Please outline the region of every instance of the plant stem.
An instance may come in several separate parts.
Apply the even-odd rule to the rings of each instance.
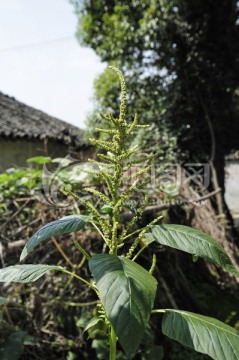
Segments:
[[[148,247],[148,243],[147,245],[143,246],[137,253],[133,258],[132,261],[135,261],[138,256]]]
[[[83,303],[78,303],[65,301],[61,301],[59,302],[63,305],[75,307],[82,307],[94,305],[98,303],[98,300],[94,300],[96,301],[92,301]]]
[[[54,244],[63,257],[69,265],[73,268],[74,268],[74,264],[71,262],[69,258],[64,251],[60,245],[54,237],[53,236],[52,240]]]
[[[102,237],[107,245],[109,245],[108,242],[104,236],[104,235],[99,228],[95,223],[95,222],[92,221],[91,223]]]
[[[114,331],[112,324],[111,327],[110,340],[109,338],[110,342],[110,349],[109,360],[116,360],[116,341],[117,343],[116,335]]]
[[[166,313],[166,310],[164,309],[154,309],[156,310],[152,310],[151,313]]]
[[[90,260],[90,256],[83,248],[76,240],[73,240],[73,242],[75,246],[83,255],[88,261]]]
[[[74,277],[83,282],[95,291],[96,291],[96,288],[90,283],[86,280],[72,272],[69,271],[65,269],[61,271],[69,275]]]

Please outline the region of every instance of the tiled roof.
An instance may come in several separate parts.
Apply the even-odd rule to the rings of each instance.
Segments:
[[[72,145],[74,148],[78,148],[89,145],[84,141],[83,131],[76,127],[63,121],[49,115],[39,110],[33,108],[18,101],[14,98],[6,95],[0,92],[0,137],[17,138],[40,139],[51,139],[68,145]]]

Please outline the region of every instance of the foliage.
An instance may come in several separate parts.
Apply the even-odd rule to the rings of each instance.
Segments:
[[[54,195],[59,204],[64,205],[64,200],[67,196],[63,188],[68,187],[75,191],[82,190],[83,184],[86,188],[88,181],[92,180],[90,175],[86,171],[91,169],[90,165],[84,166],[84,164],[80,164],[76,159],[70,158],[59,158],[53,159],[49,157],[42,156],[38,156],[33,158],[28,159],[26,163],[34,165],[23,168],[16,167],[8,169],[4,172],[0,174],[0,198],[2,201],[0,205],[0,213],[6,213],[11,210],[13,203],[13,199],[27,198],[30,199],[38,198],[44,202],[52,202],[51,196]],[[27,206],[23,211],[31,211]],[[44,166],[42,171],[42,165]]]
[[[128,75],[131,92],[128,93],[128,99],[129,105],[128,109],[129,117],[134,117],[134,110],[136,107],[140,116],[139,122],[146,123],[151,125],[146,134],[143,129],[139,129],[135,135],[134,144],[139,144],[144,152],[155,154],[155,158],[157,159],[157,163],[161,162],[174,162],[178,159],[184,159],[182,152],[180,154],[177,144],[177,137],[171,133],[168,125],[164,118],[165,110],[165,102],[163,98],[157,99],[157,106],[147,94],[153,92],[152,84],[150,84],[151,88],[147,89],[148,83],[143,81],[139,86],[144,86],[143,94],[140,94],[136,84],[132,81],[136,78],[134,76],[131,81],[130,75]],[[88,135],[104,139],[108,137],[95,129],[102,126],[103,121],[99,115],[99,108],[101,113],[110,112],[114,115],[118,114],[116,105],[118,98],[119,89],[115,74],[111,74],[106,70],[94,81],[94,96],[95,110],[89,116],[87,120],[88,130]]]
[[[51,237],[67,233],[72,232],[78,231],[84,227],[87,217],[76,215],[71,215],[45,225],[35,234],[33,236],[27,243],[27,244],[22,252],[21,256],[20,261],[24,260],[27,255],[39,244],[45,240]]]
[[[89,308],[93,308],[91,295],[73,280],[65,282],[65,275],[59,272],[52,278],[48,275],[46,284],[40,284],[41,291],[39,291],[39,282],[30,285],[26,284],[10,284],[1,288],[0,295],[9,298],[6,304],[2,309],[0,316],[3,320],[0,326],[1,337],[0,348],[4,347],[10,335],[18,331],[24,331],[38,337],[37,346],[33,351],[31,347],[24,346],[24,353],[23,358],[30,358],[34,360],[45,357],[51,351],[53,359],[66,359],[68,351],[83,356],[86,350],[88,355],[90,346],[83,338],[81,329],[77,324],[81,316],[80,305],[90,303]],[[25,240],[45,223],[67,215],[69,211],[68,207],[59,208],[51,206],[42,195],[43,193],[42,182],[44,178],[44,171],[42,171],[42,161],[47,158],[41,156],[39,164],[37,156],[33,162],[31,158],[27,168],[10,168],[0,175],[0,196],[1,200],[0,209],[0,222],[1,262],[2,266],[8,266],[16,263]],[[67,166],[66,159],[51,159],[51,162],[47,161],[48,174],[52,177],[59,168],[58,177],[68,187],[70,182],[72,190],[82,189],[82,181],[87,187],[87,177],[79,171],[80,164],[76,163],[73,167]],[[71,261],[79,269],[79,265],[85,267],[80,255],[73,251],[73,255],[70,234],[64,236],[65,240],[62,246],[63,250],[67,255],[72,257]],[[65,265],[66,261],[52,241],[46,258],[53,264]],[[35,253],[32,258],[35,263],[39,262],[40,253]],[[18,181],[26,177],[32,182],[30,190],[26,181]],[[56,187],[63,200],[67,202],[67,196]],[[90,246],[90,240],[84,241],[86,247]],[[49,323],[51,335],[45,331],[45,327],[49,328]],[[80,234],[76,239],[83,241]],[[78,295],[83,293],[80,302]],[[40,328],[42,337],[38,338]],[[92,234],[91,239],[96,235]],[[51,336],[51,343],[48,342]],[[12,360],[11,355],[8,360]],[[63,161],[65,166],[63,170]],[[91,250],[94,251],[94,245]]]
[[[185,226],[172,224],[170,225],[152,226],[152,233],[146,235],[147,239],[151,241],[154,240],[161,244],[169,246],[186,252],[192,254],[196,257],[201,257],[209,260],[215,263],[216,265],[221,267],[230,272],[236,276],[239,276],[238,272],[234,267],[230,259],[222,247],[213,239],[209,236],[205,234],[200,233],[196,230]]]
[[[165,316],[164,316],[162,325],[163,333],[173,339],[178,341],[188,347],[194,349],[199,352],[208,354],[214,359],[221,359],[225,360],[230,359],[236,359],[238,355],[237,349],[238,345],[238,331],[217,320],[208,317],[179,310],[167,310]],[[191,336],[192,332],[195,336]]]
[[[4,331],[5,322],[3,318],[2,308],[7,304],[9,300],[5,298],[0,297],[0,327],[1,331],[0,350],[0,358],[3,360],[18,360],[22,354],[24,350],[24,346],[29,345],[35,345],[36,343],[35,339],[32,337],[28,335],[26,331],[17,330],[12,332],[5,337],[3,329]]]
[[[21,258],[25,258],[34,248],[54,235],[64,234],[70,231],[76,232],[83,227],[85,222],[90,222],[98,231],[104,244],[103,252],[92,256],[75,241],[75,245],[87,261],[93,280],[82,277],[75,270],[71,271],[60,266],[31,264],[11,266],[0,270],[0,281],[27,282],[34,281],[50,270],[56,270],[65,273],[87,285],[97,299],[96,316],[84,327],[89,331],[94,331],[109,338],[109,360],[116,360],[116,345],[118,340],[127,358],[133,358],[137,352],[147,326],[151,314],[163,314],[162,330],[166,335],[195,350],[208,355],[217,360],[231,359],[236,360],[239,349],[239,332],[217,320],[200,315],[180,310],[168,309],[153,309],[157,285],[157,280],[153,275],[156,265],[156,254],[153,255],[151,268],[147,270],[141,265],[135,262],[139,253],[134,254],[141,240],[148,237],[148,247],[153,241],[203,257],[239,276],[225,252],[215,240],[197,230],[175,225],[164,227],[156,225],[162,217],[158,216],[144,227],[134,230],[133,226],[141,218],[148,201],[146,193],[143,203],[132,214],[131,218],[123,228],[121,216],[133,193],[142,190],[149,182],[142,180],[142,176],[150,170],[150,166],[145,165],[148,161],[148,156],[137,158],[137,146],[130,147],[126,146],[136,129],[141,129],[145,126],[138,124],[137,115],[131,123],[126,122],[126,89],[123,75],[117,68],[111,67],[118,74],[121,84],[121,100],[119,117],[115,118],[112,114],[103,117],[106,123],[111,123],[112,128],[103,128],[98,130],[111,135],[111,140],[91,139],[92,143],[97,145],[104,151],[97,155],[101,161],[91,160],[94,164],[98,164],[99,170],[93,173],[107,186],[105,194],[91,186],[86,190],[102,201],[95,206],[93,202],[80,197],[69,189],[64,190],[78,200],[80,204],[86,207],[90,216],[72,215],[44,226],[29,241],[23,250]],[[124,178],[124,174],[136,164],[141,164],[141,169]],[[162,347],[157,347],[147,357],[162,356]],[[125,181],[130,179],[131,183],[126,190],[122,190]]]
[[[11,334],[6,341],[3,348],[1,349],[0,350],[0,355],[2,360],[18,360],[22,354],[24,349],[24,345],[35,345],[35,341],[24,331],[16,331]]]
[[[168,134],[169,139],[177,138],[177,145],[180,150],[177,154],[179,159],[202,162],[212,161],[217,173],[220,188],[224,189],[224,155],[239,148],[238,133],[239,129],[238,116],[238,90],[239,69],[237,61],[239,53],[238,1],[199,0],[193,1],[171,0],[119,1],[71,0],[79,20],[77,34],[80,43],[94,49],[101,60],[120,66],[128,76],[131,92],[129,96],[130,114],[136,108],[143,123],[155,124],[163,139],[163,133]],[[111,108],[115,111],[113,99],[117,99],[116,86],[111,74],[104,73],[95,84],[96,106],[106,109]]]
[[[39,190],[41,186],[41,174],[42,174],[41,170],[26,168],[28,169],[14,168],[8,168],[5,172],[0,174],[0,193],[4,199],[11,199],[22,195],[29,194],[29,191],[34,190]]]

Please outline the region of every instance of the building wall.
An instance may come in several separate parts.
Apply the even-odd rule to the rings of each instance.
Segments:
[[[52,141],[47,143],[47,144],[42,141],[37,140],[31,141],[24,139],[6,139],[2,138],[0,141],[0,173],[6,169],[15,166],[24,167],[28,166],[26,160],[31,157],[42,155],[45,156],[49,156],[53,158],[60,157],[65,157],[70,153],[74,158],[78,158],[84,162],[90,155],[90,151],[80,151],[76,153],[70,152],[69,147],[63,144],[56,142]]]
[[[226,201],[228,205],[234,216],[238,216],[239,218],[239,160],[235,160],[233,161],[228,161],[226,165],[226,178],[225,187],[226,191],[225,193]]]

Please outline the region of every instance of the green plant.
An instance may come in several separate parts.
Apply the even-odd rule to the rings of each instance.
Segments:
[[[50,270],[60,271],[76,278],[87,285],[97,296],[98,302],[94,318],[85,326],[85,330],[92,334],[106,335],[109,340],[109,360],[116,360],[116,345],[118,340],[127,358],[134,358],[141,342],[151,314],[163,314],[162,330],[165,335],[196,351],[206,354],[217,360],[238,360],[239,346],[239,333],[231,327],[215,319],[181,310],[169,309],[153,309],[157,286],[157,281],[153,275],[157,257],[153,255],[151,268],[147,270],[135,262],[139,254],[153,242],[184,251],[196,257],[201,257],[211,261],[236,276],[239,275],[223,248],[214,240],[208,236],[194,229],[178,225],[156,225],[163,216],[158,217],[142,228],[135,230],[134,226],[142,215],[147,203],[147,194],[141,205],[136,209],[129,206],[131,195],[145,188],[149,178],[141,176],[150,170],[150,166],[144,166],[148,161],[147,156],[142,158],[137,157],[137,146],[126,147],[136,130],[146,126],[137,124],[137,115],[131,123],[126,123],[126,89],[123,75],[117,68],[111,67],[118,74],[121,84],[121,101],[119,118],[115,118],[111,115],[102,117],[111,128],[96,129],[111,136],[112,140],[101,140],[91,139],[92,143],[105,151],[97,155],[102,161],[90,160],[99,167],[98,172],[92,172],[101,182],[106,184],[108,190],[104,193],[92,187],[85,189],[91,194],[101,200],[101,207],[96,206],[91,202],[66,189],[68,193],[85,206],[89,213],[89,217],[78,214],[70,215],[45,225],[32,236],[26,244],[19,260],[24,260],[35,247],[53,236],[81,230],[87,222],[91,223],[98,231],[105,245],[102,253],[91,256],[79,243],[75,242],[75,245],[88,261],[93,280],[83,278],[74,271],[70,271],[60,266],[37,264],[31,264],[10,266],[0,270],[0,282],[28,282],[35,281]],[[132,215],[126,225],[122,226],[122,215],[124,208],[131,209]],[[131,167],[141,164],[141,169],[126,177],[125,175]],[[162,349],[158,346],[158,358],[162,356]],[[143,247],[135,254],[137,247],[143,243]],[[124,188],[125,181],[129,181],[128,187]]]
[[[6,298],[0,297],[0,329],[1,333],[0,346],[0,356],[1,360],[18,360],[22,354],[24,350],[24,345],[36,345],[36,341],[34,338],[27,334],[27,332],[19,329],[14,329],[14,327],[9,327],[4,320],[3,315],[2,308],[10,301]]]
[[[41,183],[41,170],[34,169],[8,168],[5,172],[0,174],[0,192],[2,196],[3,200],[10,199],[26,195],[33,191],[33,190],[40,189]]]

